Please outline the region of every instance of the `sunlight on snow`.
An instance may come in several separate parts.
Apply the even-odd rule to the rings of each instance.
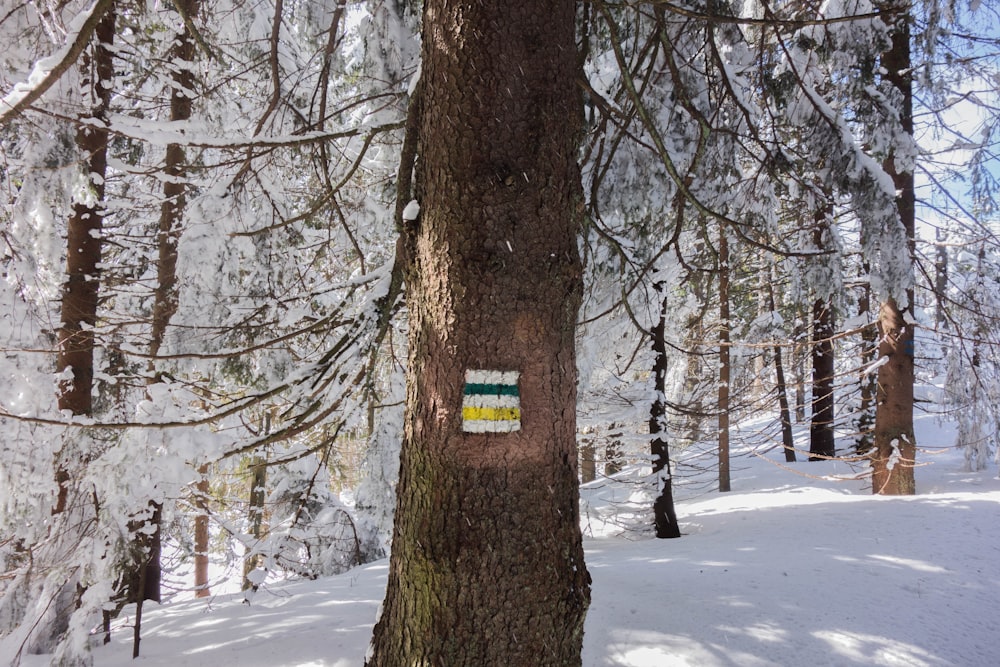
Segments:
[[[941,574],[945,574],[949,572],[946,568],[936,565],[913,559],[891,556],[869,554],[868,558],[893,565],[907,567],[922,572]]]
[[[894,640],[888,637],[845,631],[815,631],[813,636],[828,643],[832,652],[858,664],[897,665],[901,667],[932,667],[951,664],[917,646]]]

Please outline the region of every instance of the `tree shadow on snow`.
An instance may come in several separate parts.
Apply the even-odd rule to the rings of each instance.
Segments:
[[[861,497],[855,502],[716,511],[680,517],[686,535],[678,540],[652,540],[628,544],[613,540],[587,540],[588,563],[594,580],[593,599],[586,626],[584,666],[668,667],[680,664],[702,667],[777,665],[878,665],[991,667],[1000,664],[1000,644],[996,640],[994,609],[1000,594],[1000,539],[994,536],[999,503],[933,495],[900,499]]]

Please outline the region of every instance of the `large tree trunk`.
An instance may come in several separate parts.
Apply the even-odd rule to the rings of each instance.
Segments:
[[[909,495],[915,493],[914,469],[916,448],[913,421],[914,381],[914,325],[906,320],[906,314],[913,311],[913,293],[911,289],[907,295],[908,304],[903,309],[893,298],[881,303],[878,320],[880,338],[878,356],[888,361],[878,368],[877,402],[872,457],[873,493],[889,495]],[[891,47],[882,57],[882,66],[887,71],[886,78],[901,92],[902,104],[900,120],[904,131],[913,136],[912,108],[913,102],[909,38],[909,3],[898,0],[883,3],[883,9],[895,12],[896,24],[893,29]],[[912,259],[915,227],[915,194],[912,168],[898,164],[894,155],[884,164],[896,187],[898,212],[909,241],[908,251]]]
[[[95,31],[95,43],[91,51],[85,53],[81,63],[83,89],[92,91],[92,107],[86,120],[98,121],[79,126],[76,138],[77,147],[85,157],[86,172],[89,177],[90,196],[74,204],[67,226],[67,278],[62,291],[57,372],[65,378],[59,384],[58,408],[74,415],[91,415],[93,410],[92,396],[94,375],[94,330],[97,320],[102,251],[102,234],[107,156],[108,132],[105,128],[112,90],[108,87],[114,79],[114,66],[111,46],[114,40],[116,15],[113,7],[104,14]],[[60,487],[53,513],[65,511],[72,477],[71,468],[85,462],[87,454],[68,450],[76,438],[67,441],[57,463],[56,481]]]
[[[582,196],[576,151],[582,111],[574,37],[575,2],[485,2],[429,0],[424,4],[419,176],[421,215],[410,227],[407,300],[411,320],[407,407],[388,589],[367,665],[579,665],[589,588],[580,535],[575,427],[576,380],[574,330],[583,287],[577,246]]]
[[[913,326],[905,322],[902,312],[893,299],[881,305],[878,322],[880,337],[878,356],[889,360],[880,367],[878,373],[876,417],[872,457],[873,477],[873,492],[886,495],[912,495],[916,491],[913,471],[916,450],[913,424],[914,370]]]
[[[108,132],[106,126],[112,91],[110,85],[114,78],[114,58],[112,49],[115,33],[116,13],[112,5],[98,21],[91,46],[83,52],[80,62],[80,88],[88,111],[81,116],[75,139],[87,179],[88,193],[75,199],[67,225],[66,250],[66,281],[62,287],[56,368],[59,376],[57,404],[60,411],[75,416],[90,416],[93,412],[95,326],[98,318],[107,163]],[[57,494],[51,513],[59,516],[51,523],[49,546],[41,551],[39,572],[46,572],[48,566],[62,563],[45,563],[46,556],[61,562],[68,557],[67,549],[77,549],[93,520],[91,496],[75,486],[92,457],[85,435],[68,432],[54,460]],[[70,627],[71,616],[79,606],[83,588],[79,571],[75,569],[46,593],[49,608],[33,621],[25,644],[29,652],[48,653],[58,649]]]

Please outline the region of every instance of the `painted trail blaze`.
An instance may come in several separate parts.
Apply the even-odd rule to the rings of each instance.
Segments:
[[[462,408],[463,431],[475,433],[507,433],[520,430],[520,402],[518,385],[519,371],[467,370],[465,376],[465,383]]]

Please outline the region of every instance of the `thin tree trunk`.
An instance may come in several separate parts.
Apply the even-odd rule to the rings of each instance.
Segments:
[[[267,468],[265,460],[256,456],[250,466],[250,472],[251,476],[249,494],[248,518],[250,535],[253,539],[253,546],[247,546],[244,562],[242,590],[256,590],[258,586],[251,575],[259,565],[260,557],[256,550],[264,532],[264,526]]]
[[[196,598],[210,597],[209,580],[209,560],[208,556],[210,543],[209,518],[207,511],[207,505],[211,490],[207,476],[208,468],[204,465],[199,468],[200,478],[194,487],[198,498],[196,505],[199,509],[194,521],[194,585]]]
[[[935,323],[940,330],[947,322],[945,303],[948,281],[948,252],[946,232],[943,228],[936,229],[935,260]]]
[[[620,438],[624,435],[616,423],[611,423],[609,427],[609,431],[607,435],[607,442],[605,446],[605,459],[604,474],[608,477],[615,475],[622,470],[621,442]]]
[[[394,533],[386,597],[367,664],[373,667],[409,665],[581,665],[583,619],[589,600],[589,577],[584,563],[579,521],[575,410],[575,325],[582,292],[582,271],[577,249],[582,197],[576,154],[582,115],[575,33],[575,3],[569,0],[510,2],[428,0],[424,3],[419,178],[420,216],[408,229],[407,305],[410,315],[410,348],[407,405]]]
[[[596,480],[596,452],[594,442],[592,438],[588,438],[580,448],[580,460],[581,469],[580,474],[582,483],[587,483]]]
[[[805,359],[804,344],[801,342],[804,335],[803,328],[798,324],[793,331],[792,363],[795,377],[795,422],[801,424],[805,419],[805,388],[806,384],[805,375]]]
[[[795,462],[796,458],[788,396],[780,343],[776,340],[773,347],[773,360],[775,369],[781,428],[783,449],[786,462]],[[766,290],[768,309],[772,314],[776,314],[776,308],[773,285],[770,279],[770,270],[768,270],[768,277]]]
[[[165,154],[163,196],[157,234],[157,280],[153,298],[147,383],[159,382],[155,359],[163,344],[169,322],[178,307],[176,279],[177,249],[186,202],[185,197],[186,156],[183,147],[177,144],[168,144]],[[134,572],[132,590],[128,591],[128,599],[136,604],[135,621],[133,628],[133,659],[139,655],[143,601],[148,600],[159,602],[161,598],[162,505],[150,500],[147,518],[129,523],[133,534]],[[190,119],[192,107],[191,92],[194,88],[194,74],[188,64],[194,60],[195,51],[193,39],[186,28],[176,36],[170,60],[173,67],[170,103],[170,121],[183,122]],[[199,0],[177,0],[175,4],[184,17],[197,16]]]
[[[730,342],[730,314],[729,291],[730,286],[728,238],[724,227],[720,227],[719,246],[719,317],[720,321],[719,338],[719,374],[717,407],[718,415],[718,458],[719,474],[718,487],[720,492],[727,492],[731,490],[730,470],[730,393],[731,371]]]
[[[650,409],[649,430],[653,437],[651,442],[652,470],[657,482],[657,494],[653,504],[655,534],[659,538],[676,538],[681,536],[672,494],[672,477],[669,453],[669,442],[661,436],[666,432],[666,406],[665,393],[668,364],[665,335],[667,300],[661,296],[659,317],[652,331],[652,345],[654,353],[654,364],[653,368],[655,397]],[[654,287],[658,296],[662,293],[662,283],[655,283]]]
[[[876,375],[868,370],[874,362],[878,346],[877,326],[866,326],[861,333],[862,344],[861,359],[862,372],[859,379],[860,391],[860,401],[858,417],[855,421],[857,435],[855,449],[859,455],[866,455],[873,446],[873,429],[875,422]],[[859,297],[858,310],[859,317],[870,314],[872,297],[870,283],[866,282]],[[870,269],[866,264],[861,269],[865,275],[870,274]]]
[[[834,420],[834,354],[832,337],[834,332],[832,309],[829,299],[815,299],[813,306],[813,325],[814,339],[812,347],[813,380],[812,385],[812,405],[810,431],[810,461],[827,460],[836,455],[833,424]]]
[[[915,493],[914,471],[916,447],[913,420],[915,368],[914,325],[906,320],[906,315],[912,311],[914,295],[912,289],[907,292],[907,305],[903,309],[892,297],[881,304],[878,319],[880,338],[878,356],[888,360],[878,368],[877,406],[872,457],[873,493],[888,495],[911,495]],[[899,0],[883,3],[882,9],[893,13],[896,19],[890,49],[882,56],[882,67],[887,71],[886,78],[902,95],[901,123],[903,130],[912,136],[913,130],[912,112],[913,102],[909,36],[909,3]],[[913,171],[898,165],[894,155],[884,164],[896,187],[898,213],[906,232],[910,259],[914,257],[915,197]]]
[[[812,360],[812,398],[810,432],[810,461],[828,460],[836,455],[834,427],[835,406],[833,385],[834,381],[835,365],[833,341],[834,327],[832,296],[825,294],[814,300],[812,312],[813,325]],[[829,245],[830,218],[833,214],[832,204],[824,207],[815,214],[814,247],[820,252],[827,250]],[[816,289],[822,291],[829,286],[817,285]]]

